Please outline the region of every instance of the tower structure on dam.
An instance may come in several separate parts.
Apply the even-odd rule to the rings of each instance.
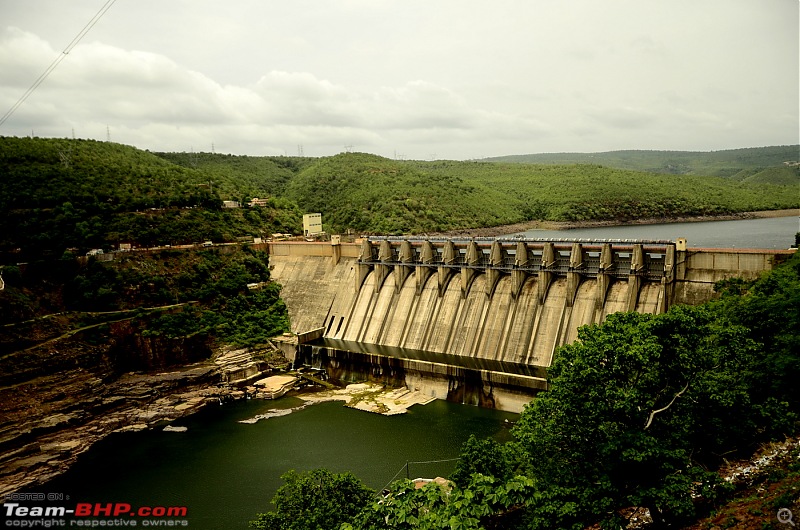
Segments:
[[[324,324],[324,336],[333,339],[545,367],[549,366],[556,347],[575,340],[579,326],[601,322],[608,314],[619,311],[662,312],[668,307],[675,270],[675,243],[663,241],[550,241],[531,239],[420,239],[372,237],[364,240],[355,267],[352,297],[342,296],[333,304]]]

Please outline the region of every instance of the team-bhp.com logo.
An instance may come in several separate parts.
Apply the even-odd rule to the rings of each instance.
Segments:
[[[184,506],[145,506],[135,507],[127,503],[78,503],[72,508],[61,506],[27,506],[13,502],[6,502],[2,508],[6,517],[5,526],[23,528],[80,527],[135,527],[139,526],[152,527],[184,527],[189,525],[187,519],[176,519],[188,516],[188,508]]]

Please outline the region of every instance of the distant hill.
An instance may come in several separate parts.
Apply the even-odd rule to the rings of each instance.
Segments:
[[[209,153],[154,153],[119,144],[82,140],[0,137],[0,255],[9,263],[44,257],[60,257],[66,251],[82,253],[94,248],[112,249],[123,243],[144,246],[176,245],[206,241],[227,242],[280,232],[301,233],[303,212],[322,212],[323,228],[330,233],[415,234],[492,227],[535,220],[565,221],[657,219],[800,207],[796,167],[778,165],[759,168],[754,166],[785,157],[783,147],[732,151],[717,161],[726,177],[695,175],[685,171],[668,174],[616,168],[598,163],[526,163],[458,161],[400,161],[363,153],[346,153],[324,158],[238,156]],[[244,203],[255,197],[266,199],[266,207],[223,209],[224,199]],[[643,161],[642,152],[631,152],[629,159]],[[731,153],[739,153],[738,166]]]
[[[316,161],[298,173],[287,186],[287,196],[307,211],[319,211],[330,229],[335,231],[348,229],[386,233],[431,232],[494,226],[534,220],[568,221],[605,220],[621,221],[639,218],[665,218],[702,215],[712,215],[755,210],[800,207],[800,198],[793,187],[755,182],[740,182],[712,176],[658,174],[618,169],[595,165],[543,165],[508,163],[437,161],[398,161],[361,153],[346,153]]]
[[[742,181],[753,177],[757,183],[791,184],[800,182],[800,166],[786,166],[786,162],[800,162],[800,145],[792,145],[726,150],[707,152],[631,150],[592,153],[550,153],[503,156],[484,159],[489,162],[505,162],[539,164],[595,164],[615,168],[657,173],[719,176]]]

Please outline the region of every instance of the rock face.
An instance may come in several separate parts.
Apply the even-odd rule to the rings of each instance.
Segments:
[[[161,427],[176,419],[193,413],[209,403],[215,403],[245,394],[229,383],[231,374],[262,374],[269,369],[267,362],[255,360],[252,353],[240,349],[232,356],[229,351],[213,352],[208,341],[195,339],[157,340],[134,336],[130,329],[119,328],[108,330],[117,337],[107,345],[94,346],[76,338],[69,338],[7,355],[0,364],[0,496],[42,483],[67,469],[89,447],[112,432]],[[257,357],[264,358],[263,350]]]

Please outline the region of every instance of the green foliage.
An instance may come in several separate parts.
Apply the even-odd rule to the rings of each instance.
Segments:
[[[6,184],[0,190],[0,251],[14,252],[14,261],[61,256],[66,249],[77,249],[81,254],[92,248],[114,248],[120,243],[151,246],[188,244],[209,240],[219,242],[274,233],[300,233],[302,212],[322,212],[324,227],[330,233],[353,231],[391,234],[432,232],[502,225],[537,219],[555,221],[617,220],[723,214],[732,212],[797,207],[798,168],[764,163],[785,155],[786,149],[745,150],[724,158],[723,168],[713,173],[727,178],[642,172],[659,168],[613,169],[596,165],[600,159],[581,160],[585,165],[541,165],[506,163],[398,161],[361,153],[347,153],[325,158],[231,156],[206,153],[151,153],[118,144],[81,140],[0,137],[0,171]],[[221,199],[245,202],[254,197],[268,198],[265,207],[221,209]]]
[[[536,464],[532,474],[539,481],[559,488],[555,505],[572,505],[575,509],[557,523],[567,526],[582,524],[598,514],[612,514],[607,522],[612,525],[617,510],[628,505],[647,506],[656,521],[662,518],[674,520],[693,515],[696,507],[692,497],[701,483],[710,492],[715,491],[714,475],[703,470],[717,463],[717,456],[753,441],[761,426],[760,405],[751,401],[749,375],[757,348],[744,329],[719,323],[714,313],[706,308],[675,307],[666,314],[655,316],[632,313],[612,314],[602,326],[581,328],[578,342],[562,348],[549,373],[551,389],[528,406],[516,427],[516,434]]]
[[[417,490],[413,482],[401,481],[394,483],[391,491],[384,499],[367,507],[353,525],[344,525],[343,530],[356,528],[365,530],[404,529],[428,529],[475,530],[487,528],[512,528],[517,524],[522,513],[521,509],[535,492],[533,479],[522,476],[513,477],[506,481],[501,481],[489,476],[474,474],[465,488],[455,487],[451,489],[431,483]]]
[[[797,185],[800,168],[785,166],[784,162],[797,161],[800,146],[794,145],[716,151],[712,152],[660,151],[634,150],[593,153],[559,153],[516,155],[490,158],[485,160],[495,162],[509,162],[529,164],[597,164],[614,168],[657,173],[706,175],[729,177],[736,180],[748,180],[776,184]]]
[[[300,172],[289,184],[286,194],[308,211],[317,211],[323,213],[323,222],[330,232],[343,232],[348,229],[393,234],[428,231],[473,226],[490,226],[510,222],[514,219],[512,211],[503,205],[503,195],[465,181],[456,171],[428,171],[413,163],[403,163],[364,153],[347,153],[320,160]]]
[[[296,205],[276,197],[265,207],[253,210],[221,208],[220,192],[235,193],[237,199],[249,188],[247,171],[237,181],[235,165],[224,173],[177,165],[157,156],[128,146],[97,141],[0,137],[0,171],[5,183],[0,192],[0,251],[14,251],[16,261],[36,259],[42,256],[59,257],[66,249],[75,248],[82,254],[92,248],[116,248],[119,243],[131,243],[137,246],[189,244],[206,240],[233,241],[240,237],[262,236],[275,232],[300,232],[302,216]],[[272,164],[280,175],[276,180],[262,179],[268,188],[273,181],[286,180],[289,171]]]
[[[213,183],[220,196],[226,200],[235,200],[243,202],[252,198],[283,196],[287,185],[295,173],[311,163],[312,159],[296,157],[258,157],[205,153],[154,153],[161,158],[185,168],[201,171]]]
[[[267,342],[269,338],[289,330],[288,311],[279,296],[280,288],[276,283],[268,282],[269,274],[266,254],[258,251],[245,251],[233,256],[220,254],[212,249],[201,252],[179,272],[168,277],[153,277],[148,285],[149,289],[155,296],[168,297],[172,296],[182,301],[199,300],[201,305],[185,307],[175,312],[159,316],[148,323],[148,334],[175,337],[187,336],[199,332],[210,333],[222,342],[244,346],[253,346]],[[247,284],[263,284],[256,290],[250,290]],[[172,254],[182,254],[175,250]]]
[[[287,195],[308,211],[320,211],[328,231],[366,231],[382,233],[417,233],[509,224],[534,219],[557,221],[614,220],[722,214],[741,211],[800,206],[796,192],[790,194],[787,186],[741,183],[716,177],[656,174],[614,169],[593,165],[551,166],[538,165],[439,161],[435,162],[396,161],[360,153],[348,153],[321,160],[301,171],[287,186]]]
[[[116,291],[120,278],[113,268],[104,266],[94,258],[90,258],[88,264],[75,276],[66,284],[64,295],[68,308],[76,310],[106,311],[118,308],[118,298]]]
[[[788,401],[794,410],[800,410],[800,389],[797,384],[800,379],[800,307],[800,253],[794,253],[787,262],[771,271],[755,282],[735,285],[735,290],[744,296],[731,296],[732,287],[728,284],[720,285],[723,296],[724,311],[736,322],[748,328],[753,339],[763,345],[761,354],[755,357],[756,366],[755,371],[756,380],[752,389],[758,396],[777,396]]]
[[[225,343],[252,346],[265,343],[269,338],[289,330],[288,312],[280,296],[280,286],[269,279],[268,254],[245,247],[224,254],[214,250],[166,250],[155,253],[120,254],[112,262],[100,262],[91,257],[84,267],[66,259],[28,264],[24,275],[16,268],[5,267],[13,281],[0,294],[0,322],[11,322],[33,317],[37,312],[130,310],[145,307],[164,307],[170,310],[151,313],[142,312],[135,320],[142,335],[178,338],[205,333]],[[41,307],[52,296],[53,307]],[[247,284],[257,284],[257,289],[249,289]],[[170,307],[182,303],[190,303],[179,307]]]
[[[492,439],[478,439],[473,434],[461,448],[460,458],[456,467],[450,478],[456,486],[463,488],[467,487],[474,474],[479,474],[492,477],[501,481],[506,481],[517,475],[524,474],[525,456],[522,448],[515,442],[500,443]]]
[[[342,523],[350,523],[362,508],[372,500],[374,492],[365,486],[353,475],[349,473],[335,474],[322,469],[299,473],[292,469],[281,477],[286,483],[277,490],[273,501],[276,511],[258,514],[256,520],[249,522],[252,528],[264,530],[331,530],[338,529]]]

